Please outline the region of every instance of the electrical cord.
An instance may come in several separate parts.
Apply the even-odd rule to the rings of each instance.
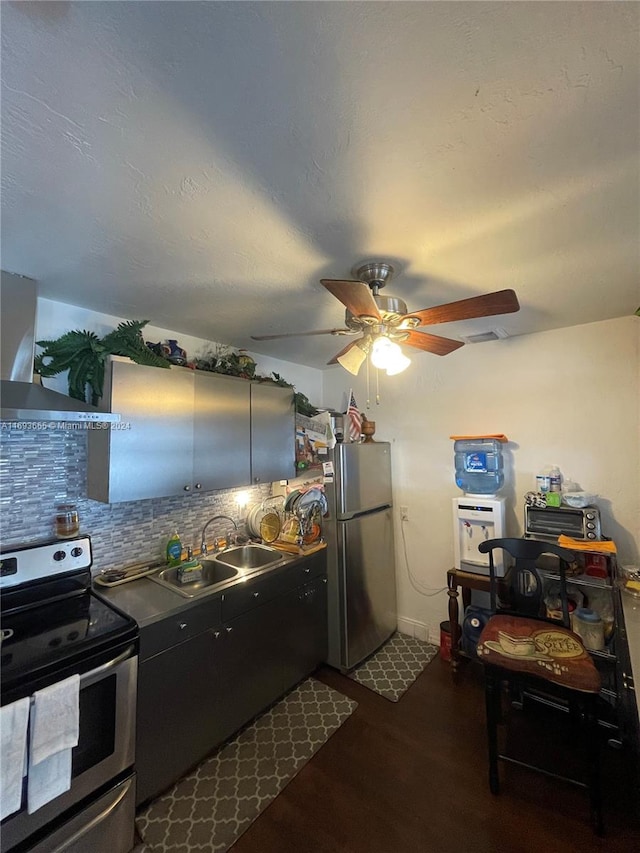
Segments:
[[[420,583],[412,575],[408,558],[405,531],[404,527],[405,519],[401,519],[401,530],[405,562],[409,579],[412,586],[418,593],[426,597],[434,597],[437,595],[447,591],[447,587],[440,588],[430,587]],[[423,590],[436,590],[431,592],[426,592]]]

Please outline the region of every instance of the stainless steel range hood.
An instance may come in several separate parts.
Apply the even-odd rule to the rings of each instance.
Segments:
[[[115,422],[120,420],[120,415],[101,411],[95,407],[33,382],[33,367],[35,340],[35,325],[37,302],[36,283],[31,279],[2,271],[0,287],[1,348],[0,375],[0,421],[34,421]]]

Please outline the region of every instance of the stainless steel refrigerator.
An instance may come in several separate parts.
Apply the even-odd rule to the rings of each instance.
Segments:
[[[333,470],[332,475],[325,467],[325,489],[328,505],[328,516],[325,520],[324,530],[327,543],[329,652],[328,663],[344,672],[349,671],[383,644],[397,629],[397,611],[390,447],[385,441],[357,444],[345,443],[336,445],[329,455]]]

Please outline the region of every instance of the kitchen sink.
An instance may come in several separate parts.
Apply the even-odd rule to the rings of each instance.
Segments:
[[[185,597],[190,598],[212,591],[217,587],[235,578],[239,573],[238,569],[230,565],[223,565],[213,560],[202,560],[202,574],[200,580],[187,583],[180,583],[177,567],[167,567],[155,575],[150,575],[149,579],[176,592]]]
[[[231,567],[244,572],[267,568],[277,565],[284,559],[284,555],[274,549],[259,544],[250,544],[227,549],[214,557],[214,561],[227,567]]]
[[[230,548],[208,559],[201,559],[202,573],[200,580],[188,583],[180,583],[177,567],[168,567],[157,573],[147,576],[150,580],[174,591],[186,598],[191,598],[212,592],[236,578],[240,579],[248,574],[277,566],[283,561],[286,555],[266,546],[255,544],[250,544]]]

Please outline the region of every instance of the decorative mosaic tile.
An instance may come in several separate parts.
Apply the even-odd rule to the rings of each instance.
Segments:
[[[87,445],[86,430],[46,429],[35,431],[4,428],[0,432],[0,541],[3,548],[53,538],[54,511],[57,504],[68,501],[77,503],[82,533],[92,536],[93,572],[122,567],[140,561],[157,559],[163,555],[169,537],[177,528],[185,546],[199,547],[201,532],[207,520],[220,513],[238,519],[237,495],[239,491],[247,491],[250,503],[259,502],[269,495],[270,484],[218,491],[106,505],[86,498]],[[206,534],[211,538],[225,534],[229,526],[227,521],[219,521],[211,525]]]
[[[349,677],[391,701],[397,702],[439,651],[436,646],[396,632],[377,652],[349,673]]]
[[[177,784],[138,815],[136,821],[138,830],[145,843],[145,853],[220,853],[229,849],[241,835],[357,707],[356,703],[336,691],[313,679],[308,679]]]

